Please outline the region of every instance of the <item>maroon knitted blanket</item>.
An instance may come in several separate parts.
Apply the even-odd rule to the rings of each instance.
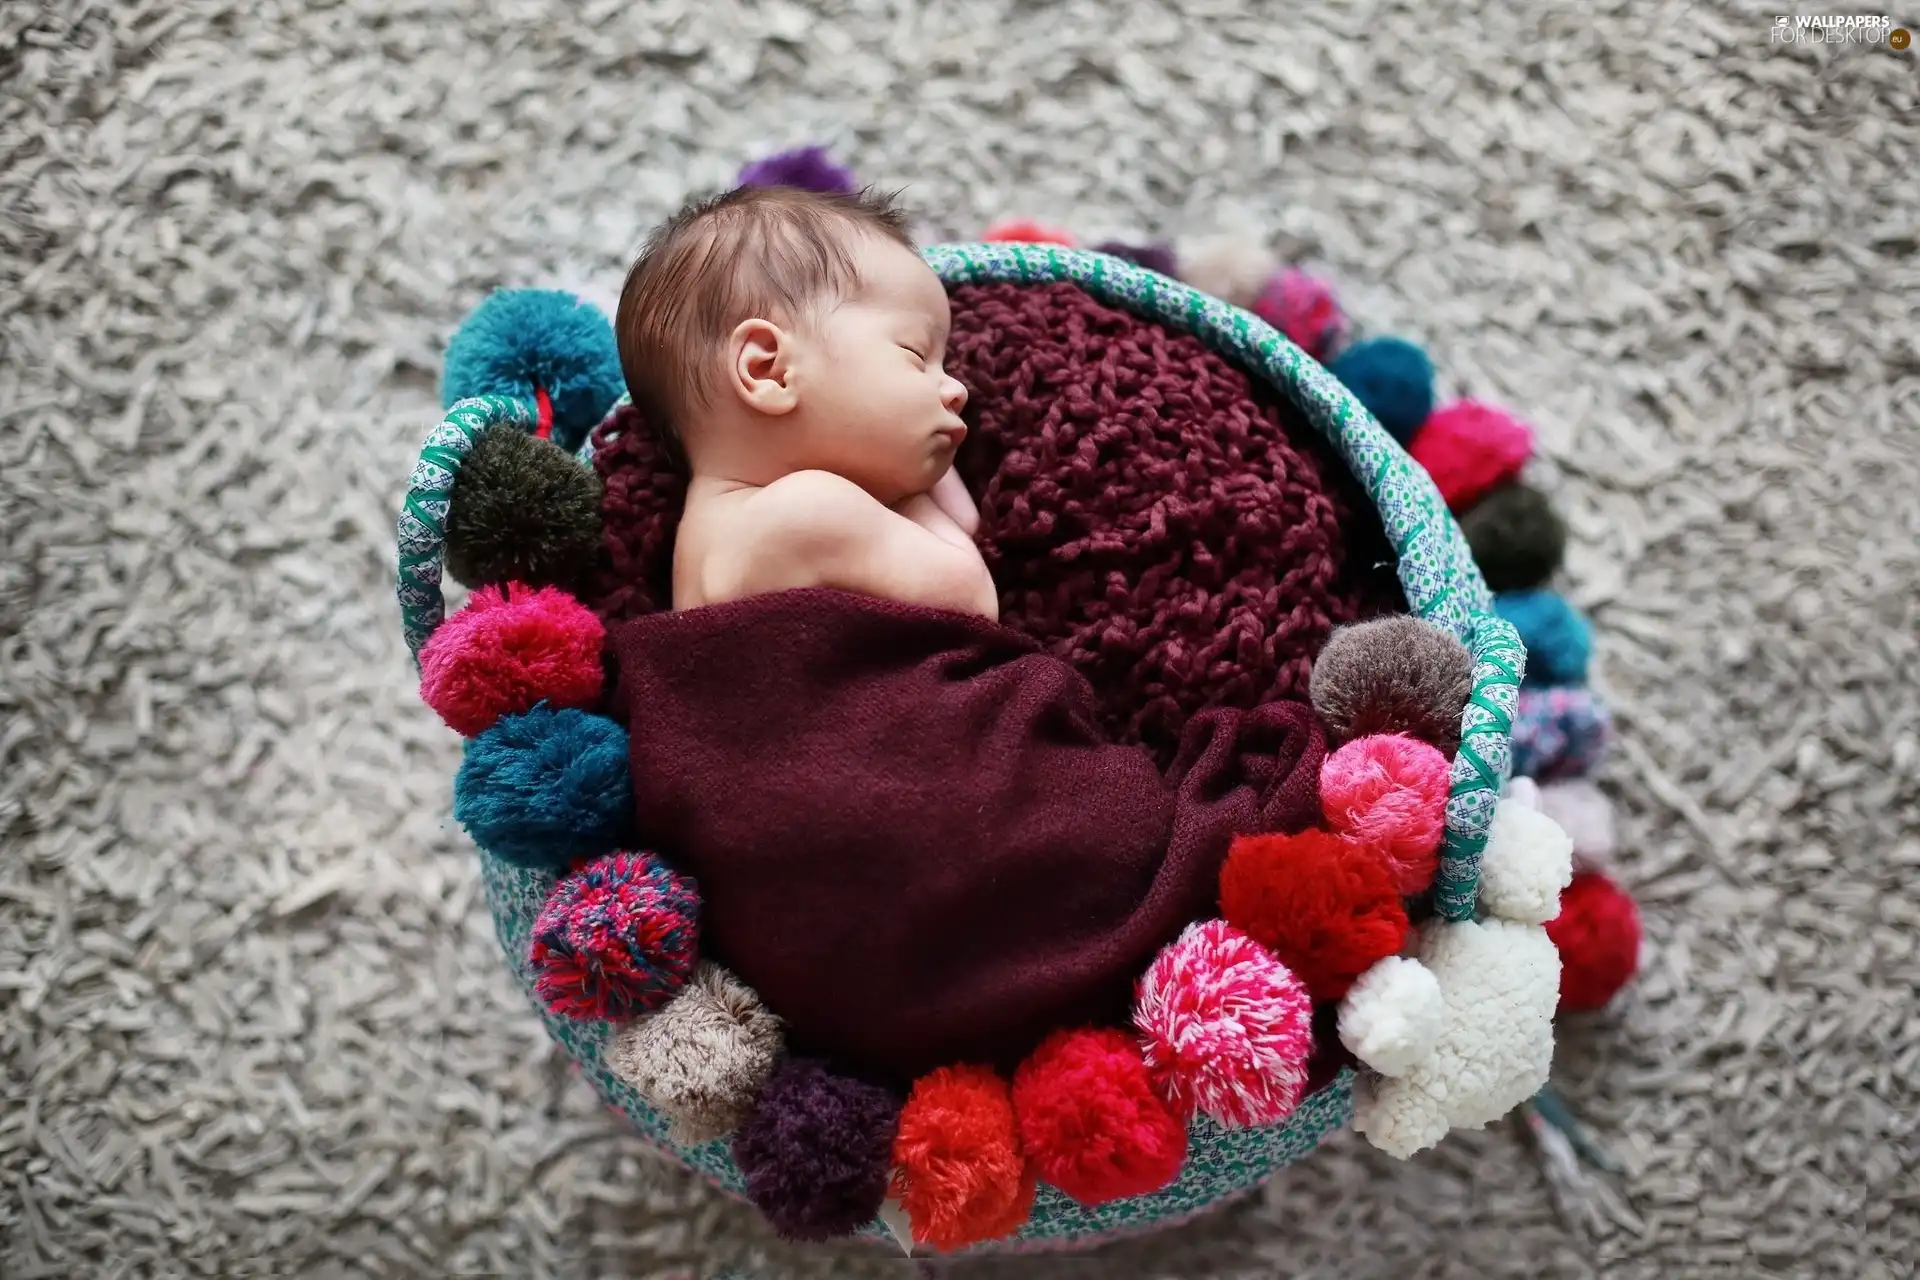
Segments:
[[[1213,914],[1219,866],[1236,832],[1299,829],[1316,821],[1324,738],[1310,707],[1297,701],[1203,711],[1190,720],[1165,774],[1145,751],[1109,741],[1087,680],[1024,636],[980,618],[814,589],[635,619],[612,628],[620,707],[629,717],[636,825],[646,839],[701,885],[704,947],[740,975],[787,1024],[795,1047],[903,1082],[942,1064],[982,1060],[1013,1064],[1053,1028],[1125,1017],[1134,980],[1187,921]]]
[[[1232,832],[1310,821],[1321,746],[1302,703],[1312,659],[1335,625],[1403,608],[1389,547],[1366,496],[1292,406],[1197,341],[1058,285],[956,288],[948,367],[968,386],[971,435],[958,464],[982,511],[981,546],[1001,592],[1002,626],[829,593],[796,593],[681,614],[667,614],[673,534],[685,489],[634,412],[623,410],[595,433],[596,465],[605,485],[606,559],[596,597],[620,664],[618,715],[630,716],[638,818],[645,836],[702,883],[704,947],[760,991],[799,1047],[900,1078],[950,1061],[1017,1058],[1047,1029],[1124,1011],[1133,981],[1186,921],[1213,913],[1214,872]]]

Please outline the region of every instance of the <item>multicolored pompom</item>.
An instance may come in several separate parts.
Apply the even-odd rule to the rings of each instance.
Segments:
[[[670,1138],[689,1146],[712,1141],[734,1131],[745,1118],[781,1055],[783,1044],[780,1022],[741,980],[717,964],[703,961],[683,988],[656,1013],[625,1024],[616,1035],[607,1057],[610,1069],[670,1122]]]
[[[1347,323],[1329,283],[1298,268],[1290,267],[1269,278],[1249,309],[1282,333],[1309,355],[1324,363],[1345,338]]]
[[[1450,785],[1450,766],[1445,756],[1434,746],[1403,734],[1374,734],[1352,740],[1331,753],[1323,763],[1320,782],[1323,808],[1329,827],[1381,850],[1395,870],[1397,891],[1404,897],[1420,894],[1431,883],[1438,867],[1438,854],[1445,830],[1445,811]]]
[[[991,1069],[981,1065],[943,1067],[916,1081],[901,1112],[893,1146],[892,1192],[907,1212],[915,1241],[948,1251],[1008,1235],[1024,1224],[1030,1214],[1038,1182],[1021,1152],[1010,1086]]]
[[[1262,944],[1303,981],[1316,1002],[1343,998],[1355,979],[1381,958],[1400,951],[1410,924],[1397,887],[1397,872],[1381,852],[1346,836],[1314,829],[1297,833],[1241,836],[1234,841],[1221,874],[1221,906],[1227,921]]]
[[[1604,757],[1611,730],[1610,715],[1585,687],[1522,687],[1519,694],[1510,737],[1513,773],[1546,781],[1561,778],[1586,776],[1594,772]]]
[[[1312,1001],[1304,984],[1254,940],[1221,919],[1190,924],[1179,939],[1162,950],[1139,983],[1134,1020],[1143,1037],[1145,1062],[1163,1096],[1182,1115],[1195,1108],[1230,1127],[1275,1124],[1291,1114],[1304,1093],[1313,1046]]]
[[[694,881],[674,871],[652,853],[618,852],[598,859],[566,876],[553,888],[536,919],[529,953],[537,994],[551,1012],[577,1019],[627,1020],[660,1008],[682,988],[697,962],[700,905]]]
[[[817,1060],[790,1057],[770,1077],[750,1115],[733,1136],[731,1153],[746,1182],[747,1195],[783,1239],[817,1243],[850,1234],[875,1219],[886,1199],[899,1106],[889,1091],[872,1084],[837,1074]]]
[[[483,586],[472,593],[464,607],[441,623],[420,651],[421,697],[457,732],[469,738],[483,732],[503,716],[524,712],[543,701],[556,708],[589,706],[600,696],[604,675],[601,657],[605,629],[596,614],[558,588],[534,588],[518,583],[501,586]]]
[[[1171,1182],[1179,1173],[1187,1148],[1187,1127],[1155,1090],[1140,1047],[1132,1035],[1115,1029],[1079,1029],[1056,1032],[1035,1049],[1014,1074],[1012,1097],[1022,1145],[1040,1177],[1080,1203],[1092,1205],[1155,1191]]]

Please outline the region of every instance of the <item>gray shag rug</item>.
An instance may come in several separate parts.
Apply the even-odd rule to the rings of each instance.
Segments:
[[[392,602],[394,510],[413,450],[436,416],[438,353],[456,321],[492,286],[557,282],[607,297],[645,227],[776,147],[820,139],[867,179],[905,185],[925,239],[963,236],[1014,212],[1102,235],[1248,230],[1337,282],[1363,325],[1425,342],[1449,391],[1513,404],[1544,434],[1539,474],[1571,517],[1570,591],[1599,626],[1598,681],[1623,734],[1602,779],[1621,804],[1625,877],[1645,907],[1646,973],[1610,1013],[1566,1029],[1555,1077],[1626,1167],[1563,1205],[1515,1120],[1399,1165],[1346,1135],[1254,1197],[1190,1226],[1084,1257],[967,1264],[956,1275],[1303,1277],[1909,1275],[1920,1248],[1915,1118],[1920,1109],[1920,552],[1920,50],[1770,45],[1771,16],[1695,5],[1365,5],[1338,15],[1244,4],[647,0],[49,1],[0,7],[0,1136],[0,1273],[9,1278],[191,1274],[664,1276],[743,1263],[760,1275],[905,1276],[910,1264],[874,1253],[796,1251],[629,1137],[550,1049],[491,937],[471,847],[446,817],[458,741],[416,700]]]

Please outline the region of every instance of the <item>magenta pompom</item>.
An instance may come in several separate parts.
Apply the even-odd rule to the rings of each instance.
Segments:
[[[650,853],[615,852],[599,858],[568,874],[552,890],[536,919],[530,951],[537,994],[551,1012],[578,1019],[627,1020],[663,1006],[686,983],[697,962],[699,902],[696,884]]]
[[[1181,1113],[1196,1108],[1227,1126],[1275,1124],[1291,1113],[1304,1093],[1313,1046],[1312,1003],[1306,987],[1288,968],[1243,932],[1219,919],[1192,924],[1159,954],[1139,984],[1134,1021],[1144,1037],[1144,1057],[1161,1094]]]
[[[1270,278],[1250,310],[1283,333],[1299,347],[1317,360],[1327,359],[1346,336],[1347,323],[1329,283],[1296,268],[1288,268]]]
[[[1438,851],[1444,835],[1445,811],[1450,785],[1450,765],[1436,747],[1403,734],[1377,734],[1353,739],[1328,756],[1321,767],[1321,802],[1330,827],[1379,849],[1394,867],[1397,889],[1405,897],[1423,892],[1437,871]]]
[[[1429,473],[1449,507],[1458,514],[1498,486],[1516,477],[1532,454],[1535,440],[1531,429],[1500,408],[1476,401],[1462,400],[1433,410],[1408,446],[1409,454]]]
[[[590,706],[600,695],[603,683],[602,650],[605,629],[597,616],[569,594],[553,586],[536,589],[517,583],[476,588],[463,608],[445,620],[420,650],[421,696],[453,730],[469,738],[484,732],[503,716],[522,713],[543,700],[555,709]]]

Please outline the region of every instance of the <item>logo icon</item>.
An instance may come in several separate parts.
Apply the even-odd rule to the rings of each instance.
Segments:
[[[1896,51],[1904,51],[1909,48],[1911,41],[1910,32],[1904,28],[1895,28],[1889,33],[1888,40],[1889,45]]]

